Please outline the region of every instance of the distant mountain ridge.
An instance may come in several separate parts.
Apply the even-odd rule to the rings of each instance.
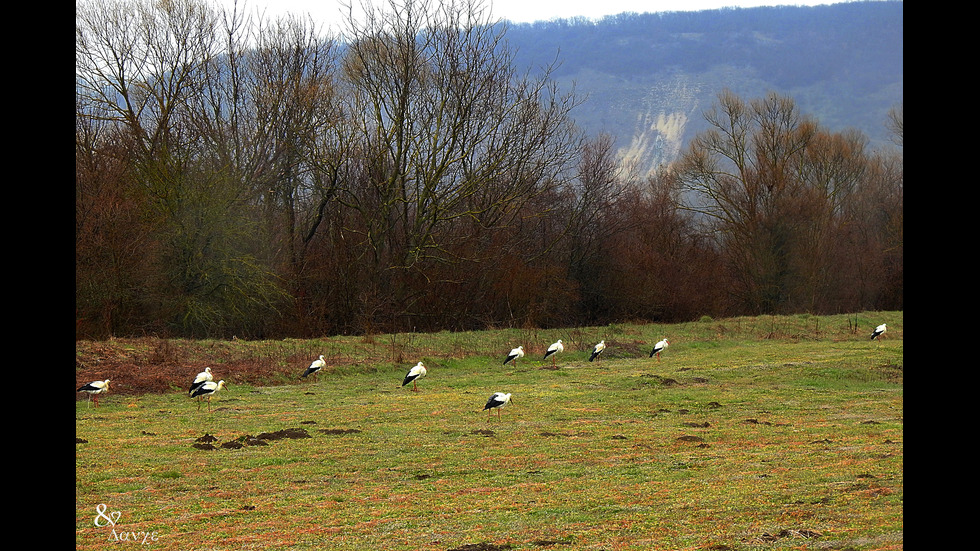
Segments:
[[[865,133],[872,148],[891,147],[891,136],[886,126],[888,110],[903,102],[903,2],[883,0],[808,7],[789,6],[709,10],[697,12],[625,13],[595,21],[579,18],[510,25],[506,38],[517,51],[518,66],[539,67],[558,57],[561,64],[553,76],[567,90],[574,85],[576,93],[588,99],[572,113],[577,123],[591,136],[604,131],[616,137],[621,159],[634,161],[644,174],[675,159],[692,137],[707,127],[702,113],[717,102],[718,93],[727,88],[749,101],[772,91],[793,98],[803,114],[812,116],[832,132],[853,128]]]

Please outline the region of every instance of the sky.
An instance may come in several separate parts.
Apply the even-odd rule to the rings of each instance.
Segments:
[[[488,0],[491,4],[491,18],[504,19],[517,23],[523,23],[581,16],[591,19],[599,19],[605,16],[628,12],[642,13],[676,11],[698,11],[730,7],[751,7],[784,5],[811,6],[846,2],[850,0],[554,0],[548,1],[528,0]],[[310,14],[316,22],[335,29],[342,19],[340,13],[342,0],[238,0],[240,7],[243,3],[249,11],[253,9],[265,10],[265,14],[270,17],[289,14],[300,15]],[[236,0],[220,0],[220,4],[230,7]],[[352,0],[352,4],[359,6],[362,0]]]

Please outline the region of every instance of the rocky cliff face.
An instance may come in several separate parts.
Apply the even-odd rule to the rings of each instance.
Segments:
[[[903,28],[902,1],[850,2],[818,7],[781,7],[713,10],[692,13],[624,14],[596,22],[564,21],[518,26],[507,35],[520,52],[519,61],[535,68],[558,57],[562,61],[555,77],[559,84],[586,99],[573,113],[576,123],[591,137],[603,132],[614,137],[621,160],[644,176],[677,159],[692,138],[708,127],[703,113],[717,104],[718,95],[726,89],[749,102],[773,92],[793,99],[802,114],[811,117],[831,132],[858,130],[865,134],[872,149],[894,146],[886,126],[888,111],[903,102]]]
[[[667,164],[677,158],[689,138],[692,119],[701,118],[701,86],[687,75],[677,75],[652,86],[639,100],[632,135],[628,136],[629,142],[621,146],[618,151],[619,158],[624,165],[634,167],[641,177],[654,173],[661,165]]]

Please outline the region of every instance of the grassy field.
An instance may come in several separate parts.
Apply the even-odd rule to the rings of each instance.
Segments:
[[[903,549],[903,312],[867,312],[840,316],[772,316],[699,321],[681,324],[627,324],[565,330],[505,330],[467,333],[408,334],[281,341],[166,342],[169,357],[194,367],[205,361],[230,386],[201,408],[182,391],[199,369],[193,367],[165,393],[135,394],[113,389],[96,409],[83,398],[76,402],[76,549],[234,550],[239,549],[430,550],[567,549],[622,550]],[[405,372],[420,359],[429,368],[416,393],[400,385]],[[512,392],[513,403],[491,418],[481,408],[494,391]],[[147,357],[131,342],[77,343],[77,355],[94,346]],[[318,380],[298,381],[298,376],[319,353],[331,360]],[[566,345],[555,367],[541,359],[547,346],[560,337]],[[521,343],[529,353],[517,366],[500,365],[507,352]],[[671,344],[660,360],[647,357],[653,343],[666,335]],[[608,346],[599,363],[587,362],[589,350],[602,338]],[[885,321],[889,329],[881,341],[869,341],[870,329]],[[242,356],[265,369],[245,373]]]

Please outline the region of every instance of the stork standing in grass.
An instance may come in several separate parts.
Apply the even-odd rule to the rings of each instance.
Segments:
[[[669,341],[665,338],[655,344],[650,354],[650,357],[657,356],[658,361],[660,361],[660,353],[666,349],[669,345]]]
[[[197,374],[189,388],[188,393],[189,394],[193,393],[194,391],[206,382],[213,381],[213,376],[210,367],[206,367],[205,370]]]
[[[592,362],[598,358],[605,348],[604,339],[597,344],[595,346],[590,354],[589,361]]]
[[[303,374],[302,373],[301,378],[305,378],[310,375],[318,373],[322,368],[326,366],[325,360],[323,355],[320,355],[318,359],[313,361]]]
[[[561,338],[558,341],[550,345],[543,359],[547,359],[548,357],[552,357],[553,361],[553,367],[557,366],[556,365],[556,356],[558,352],[563,352],[564,349]]]
[[[517,360],[525,355],[524,350],[522,345],[512,349],[508,355],[502,365],[506,365],[507,363],[512,361],[516,368]]]
[[[220,380],[219,382],[209,381],[204,383],[190,395],[193,397],[206,397],[208,404],[208,411],[211,412],[211,397],[224,388],[225,384],[225,380]],[[200,401],[197,409],[200,410]]]
[[[410,381],[413,385],[413,391],[417,391],[417,380],[424,378],[427,374],[427,370],[424,366],[422,360],[412,367],[406,375],[403,381],[402,387],[406,386]]]
[[[84,392],[88,393],[88,400],[91,401],[93,395],[95,398],[95,407],[98,407],[98,399],[99,395],[108,391],[110,380],[107,379],[103,381],[94,381],[80,387],[77,391],[80,392]]]
[[[875,328],[875,329],[871,336],[871,340],[875,340],[879,338],[887,329],[884,323]]]
[[[500,408],[512,402],[510,393],[495,392],[488,400],[483,410],[488,411],[488,424],[490,421],[493,408],[498,411],[498,421],[500,418]]]

